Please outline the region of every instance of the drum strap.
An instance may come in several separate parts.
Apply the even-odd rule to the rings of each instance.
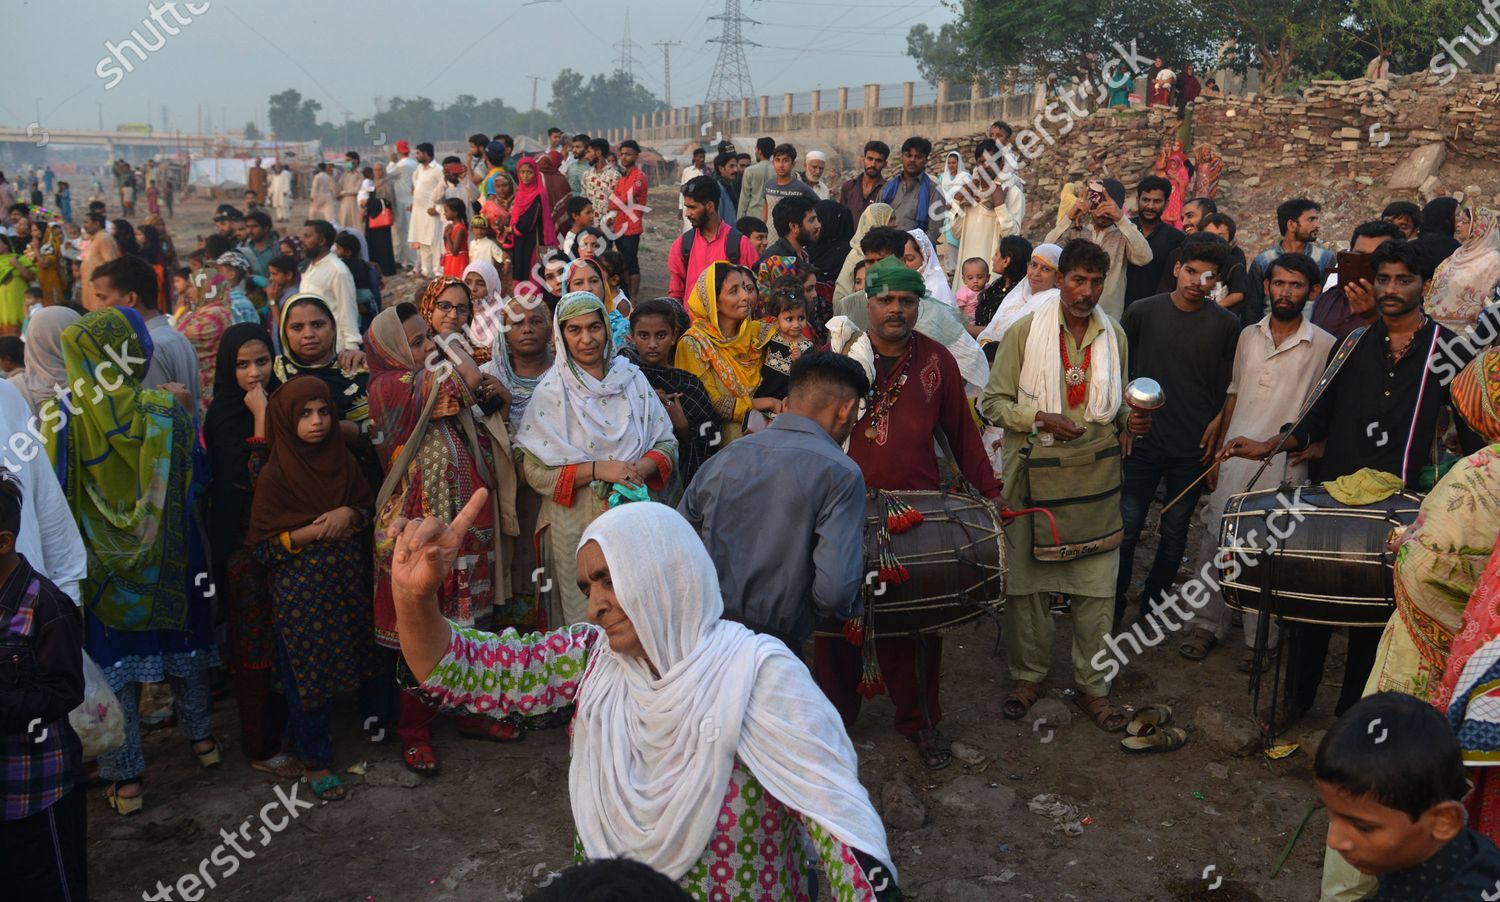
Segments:
[[[1291,434],[1308,414],[1314,405],[1327,390],[1361,339],[1368,331],[1368,326],[1361,326],[1350,332],[1327,365],[1317,384],[1309,395],[1295,420],[1283,430],[1283,437],[1271,454],[1265,460],[1245,487],[1246,491],[1256,484]]]

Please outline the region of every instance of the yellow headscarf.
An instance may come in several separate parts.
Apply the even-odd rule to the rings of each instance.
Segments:
[[[712,369],[728,393],[738,398],[749,398],[759,384],[765,348],[775,331],[768,323],[746,318],[735,337],[725,339],[718,324],[717,289],[723,269],[744,269],[723,261],[716,261],[703,270],[688,298],[686,307],[692,319],[692,325],[679,341],[676,351],[676,364],[683,369],[687,359],[695,357]],[[704,384],[711,396],[716,394],[716,386]],[[693,366],[690,371],[702,370]]]

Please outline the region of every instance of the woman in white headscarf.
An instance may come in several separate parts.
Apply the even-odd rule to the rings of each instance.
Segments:
[[[860,216],[855,233],[850,240],[850,250],[841,269],[835,284],[834,301],[854,293],[853,281],[855,269],[859,262],[865,259],[860,247],[861,242],[871,229],[891,224],[894,213],[893,208],[888,204],[876,202],[868,206]]]
[[[814,867],[822,865],[832,899],[880,900],[900,895],[882,824],[858,778],[857,756],[839,718],[805,667],[780,641],[724,619],[716,568],[690,525],[669,506],[638,502],[604,513],[580,537],[576,577],[589,586],[588,621],[541,635],[454,630],[440,615],[434,596],[466,527],[467,508],[450,527],[437,520],[400,524],[397,579],[405,659],[427,694],[441,705],[502,717],[514,711],[536,715],[576,701],[568,790],[581,859],[633,858],[669,876],[698,898],[818,897]],[[477,515],[484,500],[477,496],[470,506]]]
[[[954,357],[965,380],[968,397],[978,397],[989,379],[989,363],[977,341],[968,331],[966,317],[957,304],[957,300],[936,258],[936,253],[928,236],[920,228],[909,231],[910,238],[903,257],[908,268],[917,270],[923,279],[925,289],[915,329],[944,345]],[[913,250],[914,245],[920,255],[920,262]]]
[[[1057,298],[1058,261],[1062,250],[1057,244],[1041,244],[1033,250],[1025,278],[1012,289],[1001,302],[994,315],[978,337],[980,344],[997,343],[1002,339],[1006,330],[1018,320]]]
[[[587,601],[573,578],[574,554],[584,528],[610,507],[666,490],[677,459],[677,444],[668,414],[643,373],[632,363],[616,356],[602,301],[591,292],[575,291],[564,295],[556,307],[553,330],[557,362],[543,374],[531,397],[514,439],[521,452],[521,476],[543,499],[536,532],[542,560],[537,587],[544,597],[550,627],[581,622]]]
[[[948,152],[945,158],[944,167],[938,179],[940,189],[948,205],[942,236],[944,240],[943,252],[949,269],[953,269],[957,264],[954,259],[958,251],[959,240],[951,230],[955,220],[955,197],[961,188],[969,182],[969,175],[965,169],[961,155],[957,150]]]
[[[908,232],[916,242],[923,258],[918,269],[924,280],[927,296],[953,307],[957,308],[957,299],[954,289],[950,286],[935,247],[925,231],[917,228]]]
[[[44,307],[32,316],[27,326],[24,354],[25,367],[8,377],[25,398],[33,415],[37,415],[43,403],[56,397],[56,387],[66,387],[68,382],[62,354],[61,337],[64,330],[81,318],[73,309],[62,306]]]

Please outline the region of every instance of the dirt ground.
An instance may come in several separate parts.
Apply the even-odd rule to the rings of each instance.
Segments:
[[[1330,723],[1333,690],[1324,686],[1318,707],[1287,740],[1303,745],[1280,762],[1246,751],[1252,705],[1244,677],[1235,668],[1243,635],[1238,631],[1202,665],[1186,662],[1170,639],[1128,666],[1115,685],[1118,704],[1168,704],[1191,735],[1186,747],[1166,755],[1129,756],[1064,699],[1037,724],[1004,720],[998,711],[1009,682],[997,625],[984,621],[946,634],[943,677],[944,731],[983,760],[926,772],[891,728],[893,709],[888,697],[870,701],[853,731],[863,779],[881,810],[889,783],[906,784],[923,810],[921,826],[889,829],[902,887],[912,899],[1303,900],[1316,897],[1327,821],[1321,809],[1312,813],[1278,876],[1271,876],[1278,858],[1314,804],[1310,762],[1318,731]],[[364,741],[352,699],[339,704],[334,727],[337,766],[353,787],[347,802],[317,804],[276,833],[246,827],[245,857],[228,877],[225,838],[269,806],[277,823],[278,781],[249,769],[241,752],[233,698],[216,702],[216,733],[227,749],[223,768],[201,771],[181,736],[165,729],[147,733],[146,810],[126,820],[107,809],[100,790],[89,791],[90,884],[99,900],[182,898],[336,900],[506,900],[522,898],[571,861],[572,833],[567,791],[568,737],[562,729],[531,733],[519,744],[503,746],[459,738],[450,720],[438,721],[436,740],[442,774],[424,779],[403,770],[394,736],[375,746]],[[658,202],[643,243],[644,294],[665,291],[665,246],[678,232],[675,204]],[[209,229],[210,203],[189,200],[169,224],[181,251]],[[1053,819],[1029,812],[1027,802],[1044,793],[1075,807],[1084,825],[1078,837],[1057,832]],[[1069,686],[1070,617],[1061,616],[1054,656],[1051,698]],[[157,891],[201,867],[218,883],[213,889],[186,881],[187,895]],[[1154,515],[1138,550],[1137,581],[1144,575],[1155,547]],[[416,280],[401,276],[387,294],[405,298]]]

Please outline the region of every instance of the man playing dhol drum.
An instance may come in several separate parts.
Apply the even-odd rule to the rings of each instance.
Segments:
[[[1452,332],[1423,314],[1423,287],[1432,274],[1431,265],[1413,242],[1387,242],[1374,251],[1371,261],[1379,320],[1358,336],[1351,335],[1336,354],[1348,355],[1330,384],[1297,427],[1261,442],[1241,435],[1226,443],[1222,456],[1267,459],[1284,439],[1280,450],[1310,461],[1312,481],[1326,483],[1368,468],[1397,476],[1410,491],[1421,491],[1423,471],[1431,461],[1440,413],[1450,402],[1442,350],[1459,344]],[[1333,627],[1297,623],[1288,630],[1285,699],[1274,719],[1262,711],[1261,728],[1274,736],[1297,722],[1314,704]],[[1360,699],[1373,664],[1381,631],[1374,628],[1351,628],[1342,687],[1334,713],[1339,716]],[[1467,453],[1483,445],[1468,432],[1459,430]]]
[[[1004,335],[979,409],[986,420],[1006,429],[1003,449],[1005,497],[1010,508],[1021,511],[1049,492],[1041,480],[1062,469],[1078,500],[1057,506],[1058,537],[1051,540],[1049,520],[1029,518],[1015,521],[1007,531],[1010,550],[1004,630],[1013,688],[1001,707],[1005,717],[1019,720],[1039,698],[1052,656],[1054,622],[1048,604],[1049,593],[1065,593],[1072,600],[1074,677],[1078,703],[1104,731],[1123,730],[1129,718],[1109,701],[1110,679],[1093,661],[1108,654],[1104,642],[1111,628],[1122,531],[1120,513],[1121,457],[1129,453],[1132,439],[1149,431],[1150,415],[1132,412],[1122,403],[1128,348],[1123,329],[1098,306],[1110,264],[1108,253],[1091,241],[1074,238],[1059,255],[1059,301],[1018,320]],[[1078,464],[1092,454],[1094,462]]]
[[[871,380],[871,393],[847,443],[850,457],[859,465],[868,488],[892,491],[940,489],[940,476],[934,441],[939,428],[949,441],[959,470],[986,498],[997,499],[1001,493],[964,395],[964,380],[952,355],[939,343],[914,331],[924,287],[922,276],[893,256],[870,267],[865,281],[870,330],[862,335],[846,317],[835,317],[829,324],[832,348],[860,362]],[[914,741],[923,765],[936,770],[952,762],[951,746],[937,727],[942,717],[938,698],[943,640],[935,636],[880,637],[875,650],[883,680],[896,706],[896,730]],[[856,719],[861,702],[862,651],[843,638],[820,636],[815,639],[813,674],[848,726]]]

